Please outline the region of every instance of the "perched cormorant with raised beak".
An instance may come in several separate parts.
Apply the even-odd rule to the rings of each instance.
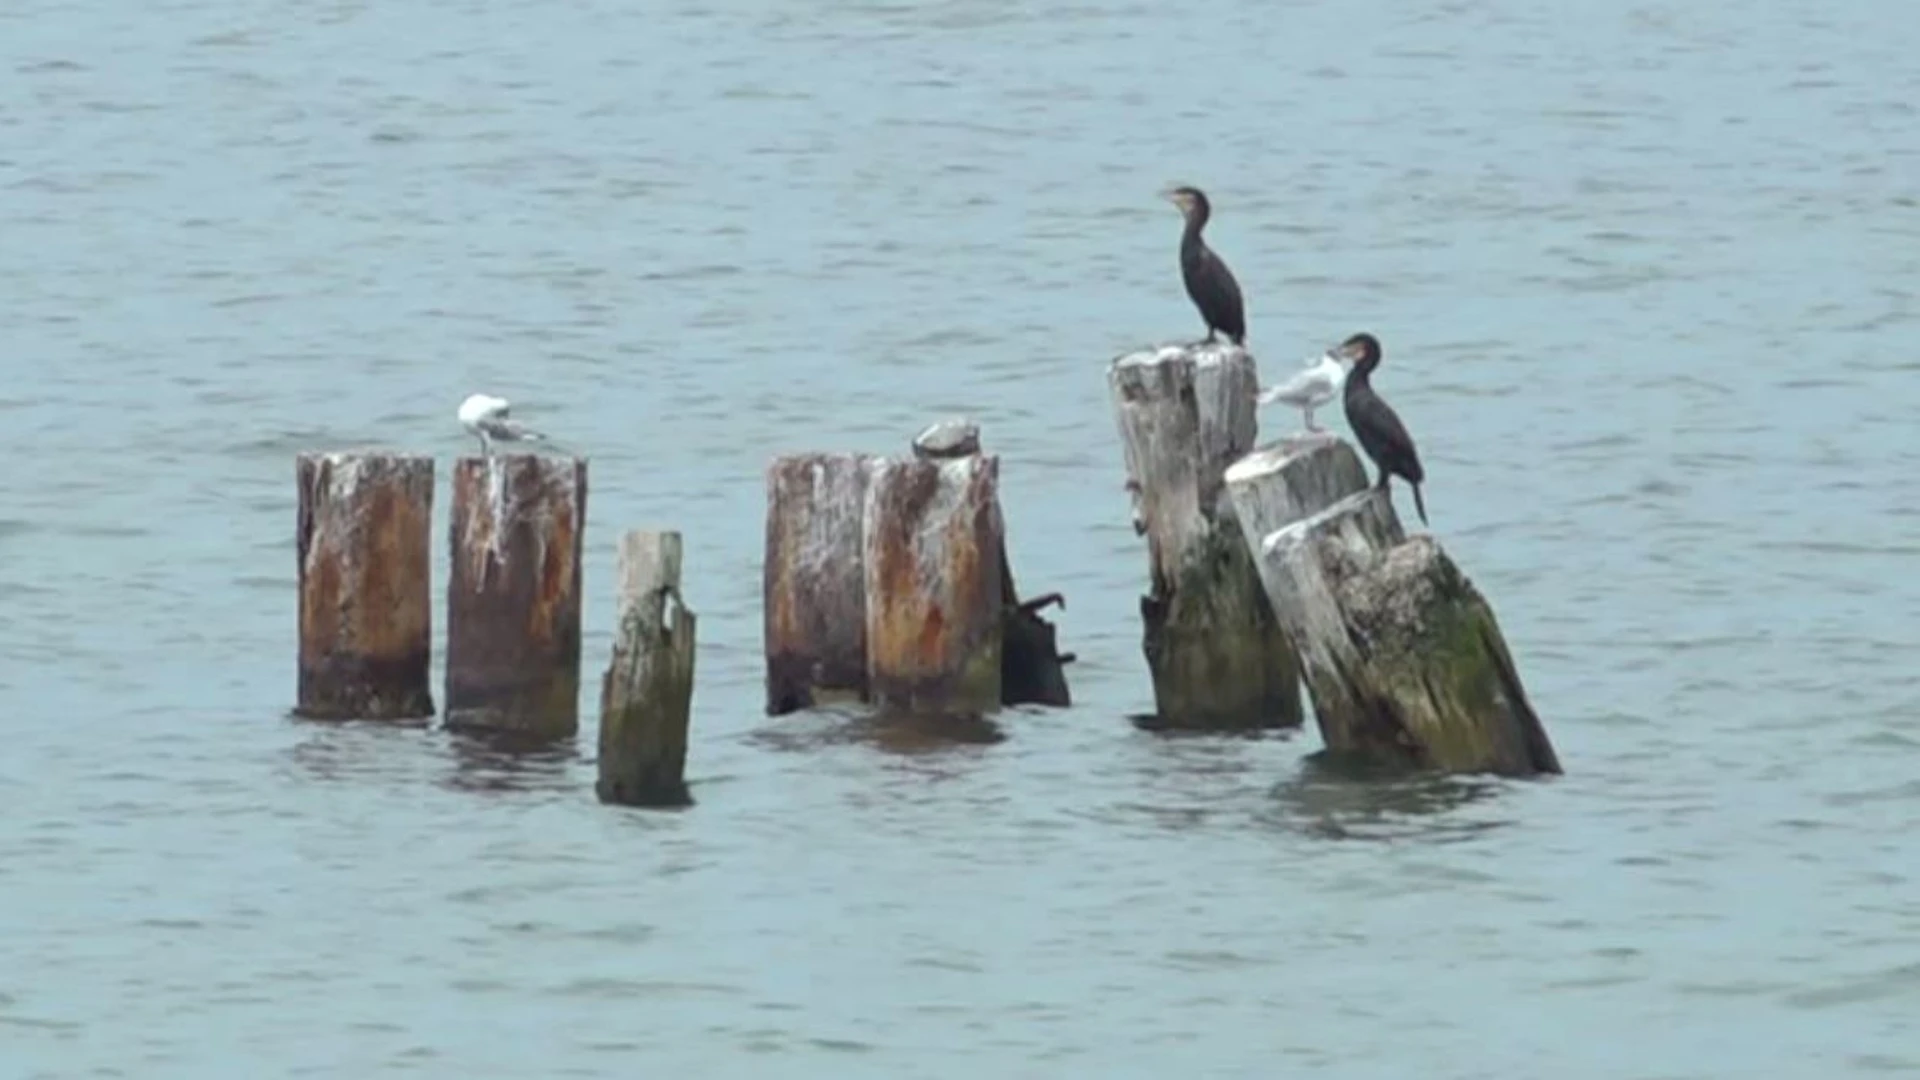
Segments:
[[[1181,185],[1162,194],[1179,208],[1186,219],[1180,247],[1180,265],[1186,290],[1208,326],[1208,342],[1216,341],[1216,332],[1224,332],[1235,345],[1244,345],[1246,327],[1242,295],[1234,277],[1225,264],[1202,240],[1202,231],[1211,216],[1210,201],[1200,189]]]
[[[1377,339],[1369,333],[1357,333],[1338,347],[1337,353],[1355,364],[1345,381],[1344,406],[1349,425],[1364,450],[1379,469],[1378,490],[1388,491],[1390,475],[1398,475],[1410,484],[1422,525],[1427,523],[1420,487],[1425,477],[1414,442],[1396,413],[1371,387],[1370,376],[1381,361],[1382,349]]]

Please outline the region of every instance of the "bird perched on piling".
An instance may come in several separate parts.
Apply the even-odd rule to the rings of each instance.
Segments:
[[[1186,291],[1208,326],[1207,342],[1216,341],[1216,332],[1224,332],[1235,345],[1245,344],[1246,324],[1242,296],[1236,280],[1224,262],[1202,239],[1202,231],[1211,218],[1210,200],[1199,188],[1180,186],[1162,194],[1182,211],[1186,223],[1180,246],[1180,265]]]
[[[504,399],[476,392],[465,399],[458,411],[458,418],[463,427],[479,439],[483,455],[491,458],[491,442],[495,440],[504,442],[545,440],[545,436],[510,418],[510,404]]]
[[[1335,352],[1354,364],[1345,382],[1344,405],[1350,428],[1380,473],[1376,488],[1387,493],[1391,474],[1401,476],[1411,486],[1419,516],[1423,525],[1427,523],[1420,487],[1424,480],[1424,472],[1414,442],[1396,413],[1371,387],[1370,376],[1382,360],[1381,344],[1370,333],[1357,333],[1343,342]]]
[[[1339,393],[1345,372],[1339,359],[1330,351],[1321,356],[1317,362],[1305,367],[1285,382],[1260,391],[1256,398],[1259,405],[1266,405],[1277,401],[1303,409],[1305,429],[1311,433],[1323,430],[1315,425],[1313,415],[1315,408],[1328,403]]]

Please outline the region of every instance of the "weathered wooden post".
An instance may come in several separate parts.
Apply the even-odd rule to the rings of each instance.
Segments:
[[[984,716],[1001,706],[1003,588],[1000,562],[1003,528],[997,497],[998,457],[978,454],[943,460],[885,460],[874,463],[864,514],[867,669],[871,699],[885,713]]]
[[[1229,474],[1229,486],[1259,557],[1260,574],[1271,603],[1297,649],[1324,743],[1333,753],[1453,772],[1488,772],[1519,775],[1561,772],[1556,754],[1525,693],[1490,606],[1435,541],[1425,535],[1408,540],[1389,500],[1366,484],[1357,456],[1343,440],[1322,436],[1240,464]],[[1345,490],[1330,507],[1317,505]]]
[[[602,686],[597,793],[601,802],[648,806],[683,806],[691,802],[684,778],[695,664],[695,616],[685,605],[680,594],[682,539],[678,532],[631,532],[624,534],[619,557],[619,624],[612,655]]]
[[[447,727],[485,730],[542,738],[570,736],[577,732],[580,671],[581,554],[587,498],[587,466],[583,459],[522,454],[460,459],[455,466],[450,543],[445,720]]]
[[[433,715],[434,706],[429,686],[431,643],[431,582],[430,531],[434,468],[432,458],[384,453],[304,453],[297,458],[298,513],[296,537],[299,589],[299,647],[296,716],[325,719],[416,719]]]
[[[778,458],[769,466],[763,593],[767,715],[779,715],[836,701],[865,701],[868,697],[863,518],[873,458],[858,454],[804,454]]]
[[[1292,726],[1303,722],[1297,662],[1271,609],[1224,492],[1225,468],[1252,448],[1256,433],[1257,370],[1252,356],[1237,345],[1200,343],[1127,354],[1110,365],[1109,384],[1125,454],[1129,491],[1134,493],[1136,529],[1148,537],[1152,589],[1141,601],[1145,654],[1152,677],[1159,723],[1172,727],[1233,729]]]
[[[1058,652],[1056,629],[1038,614],[1048,605],[1066,603],[1060,593],[1050,593],[1024,602],[1019,598],[1006,549],[1004,527],[999,555],[1002,587],[1002,632],[1001,705],[1038,704],[1063,707],[1071,705],[1071,697],[1063,667],[1076,657]],[[928,426],[912,441],[915,457],[930,461],[949,460],[981,453],[979,425],[967,419],[950,419]]]

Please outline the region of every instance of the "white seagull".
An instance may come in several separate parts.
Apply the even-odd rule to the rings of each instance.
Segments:
[[[491,457],[491,441],[541,441],[546,436],[527,428],[509,417],[510,403],[502,398],[476,393],[465,399],[458,411],[458,418],[463,427],[479,439],[484,456]]]
[[[1336,397],[1344,380],[1345,370],[1333,353],[1329,352],[1322,355],[1315,364],[1304,368],[1284,383],[1262,390],[1257,397],[1258,404],[1265,405],[1277,401],[1303,409],[1306,430],[1313,432],[1322,430],[1314,424],[1313,413],[1315,408],[1330,402]]]

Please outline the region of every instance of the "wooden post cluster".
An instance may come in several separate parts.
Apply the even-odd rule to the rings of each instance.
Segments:
[[[455,465],[450,545],[445,725],[543,739],[577,733],[581,629],[581,557],[587,494],[586,462],[575,458],[508,455],[460,459]]]
[[[321,719],[409,719],[430,717],[435,709],[428,683],[431,646],[430,532],[434,475],[432,458],[382,453],[308,453],[297,458],[298,512],[296,535],[299,589],[299,649],[296,715]]]
[[[1425,535],[1408,540],[1386,494],[1370,487],[1358,457],[1344,440],[1321,435],[1250,456],[1227,472],[1227,485],[1274,610],[1297,648],[1324,742],[1333,753],[1447,771],[1523,775],[1560,772],[1557,757],[1529,701],[1489,605],[1435,541]]]
[[[886,713],[982,716],[1006,704],[1068,701],[1062,666],[1073,658],[1056,653],[1052,629],[1036,616],[1041,604],[1021,604],[1013,594],[998,496],[998,457],[981,453],[978,427],[962,420],[931,426],[913,442],[913,457],[893,459],[854,454],[808,454],[779,458],[769,467],[764,590],[767,711],[771,716],[838,701],[870,702]]]
[[[1243,729],[1300,725],[1303,719],[1297,663],[1240,536],[1223,486],[1226,467],[1254,447],[1257,370],[1252,356],[1239,346],[1201,344],[1136,352],[1116,359],[1109,369],[1109,386],[1124,451],[1129,490],[1135,499],[1135,528],[1148,538],[1151,587],[1141,603],[1144,651],[1151,674],[1159,724],[1181,728]]]
[[[695,615],[685,605],[680,594],[682,542],[679,532],[632,532],[623,536],[619,559],[619,621],[612,656],[602,684],[597,793],[602,802],[647,806],[681,806],[691,802],[684,778],[695,664]]]
[[[443,702],[447,727],[497,731],[543,738],[576,733],[580,646],[581,543],[586,507],[586,464],[578,459],[515,455],[456,461],[450,530],[451,570],[447,598],[447,668]],[[431,654],[431,525],[435,462],[429,457],[370,452],[303,454],[297,458],[300,655],[296,716],[331,719],[427,718],[436,710],[428,685]]]

